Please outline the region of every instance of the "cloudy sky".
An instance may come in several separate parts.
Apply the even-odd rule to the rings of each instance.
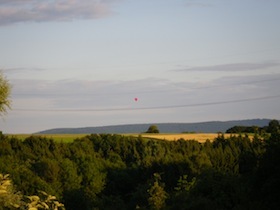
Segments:
[[[31,133],[51,128],[97,126],[142,123],[220,121],[259,118],[280,119],[280,29],[279,25],[280,15],[280,0],[92,0],[0,0],[0,68],[12,85],[12,110],[0,120],[0,129],[6,133]]]

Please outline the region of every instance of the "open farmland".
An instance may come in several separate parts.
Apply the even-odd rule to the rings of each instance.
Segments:
[[[194,134],[142,134],[142,137],[148,138],[159,139],[171,141],[175,140],[175,141],[180,139],[191,140],[195,140],[200,142],[204,142],[208,139],[211,141],[219,135],[215,133],[196,133]],[[228,134],[225,135],[228,136]]]
[[[175,141],[180,139],[191,140],[195,140],[201,143],[205,142],[207,140],[213,141],[218,135],[217,133],[185,133],[171,134],[167,133],[163,134],[159,133],[160,134],[137,133],[133,133],[131,134],[118,134],[121,135],[128,136],[132,136],[136,137],[140,135],[145,138],[158,139],[162,140]],[[39,136],[47,138],[50,138],[57,142],[60,142],[69,143],[73,141],[78,138],[81,138],[90,134],[12,134],[14,135],[9,135],[17,138],[23,140],[28,137],[31,136]],[[223,134],[227,138],[229,137],[233,134]]]
[[[15,137],[21,140],[23,140],[27,138],[27,137],[34,136],[39,136],[44,137],[49,139],[53,139],[55,142],[59,142],[68,143],[73,142],[75,139],[80,138],[81,138],[87,135],[88,134],[11,134],[7,136],[14,137]]]
[[[216,133],[189,133],[187,134],[183,133],[179,134],[150,134],[146,133],[148,134],[141,134],[142,137],[154,139],[158,139],[171,141],[175,141],[180,139],[191,140],[195,140],[201,143],[203,143],[207,140],[213,141],[219,135]],[[231,136],[235,136],[232,134],[222,134],[227,138]],[[131,134],[132,136],[136,136],[135,134]]]

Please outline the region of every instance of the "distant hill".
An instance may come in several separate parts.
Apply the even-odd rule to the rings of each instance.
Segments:
[[[193,123],[159,123],[139,124],[117,125],[106,126],[94,127],[70,128],[58,128],[46,130],[38,132],[40,134],[80,134],[103,133],[112,133],[116,134],[127,133],[142,133],[147,131],[148,127],[152,124],[157,125],[158,129],[159,129],[160,133],[175,133],[190,132],[213,133],[220,132],[224,132],[228,129],[234,126],[257,126],[262,127],[268,125],[271,119],[252,119],[248,120],[223,121],[216,121]]]

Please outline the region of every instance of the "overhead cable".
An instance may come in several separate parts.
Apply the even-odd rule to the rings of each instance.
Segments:
[[[181,108],[194,107],[209,106],[227,104],[239,103],[252,101],[267,100],[271,99],[280,98],[280,95],[271,95],[273,96],[268,96],[252,98],[239,99],[222,101],[207,102],[201,103],[196,103],[177,105],[156,106],[144,107],[133,107],[113,108],[103,108],[83,109],[29,109],[19,108],[13,109],[13,111],[28,112],[103,112],[122,111],[126,111],[147,110],[153,110],[170,109]]]

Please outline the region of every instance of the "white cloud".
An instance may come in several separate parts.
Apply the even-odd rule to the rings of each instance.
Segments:
[[[175,71],[181,72],[198,71],[196,72],[205,71],[221,71],[225,72],[244,71],[252,71],[261,69],[265,69],[278,66],[280,65],[280,63],[275,62],[271,61],[272,62],[254,63],[233,63],[217,65],[205,66],[200,66],[192,67],[176,70]]]
[[[2,70],[1,71],[8,75],[13,74],[23,73],[30,72],[38,72],[45,71],[45,69],[41,68],[36,68],[38,67],[33,68],[29,68],[17,67],[19,68],[15,67],[17,68],[6,68]]]
[[[111,4],[118,0],[53,0],[55,1],[49,0],[44,1],[38,0],[30,0],[18,1],[20,0],[12,1],[2,0],[0,3],[0,25],[7,25],[20,22],[31,22],[54,21],[69,21],[79,19],[92,19],[106,17],[112,13],[111,8]]]

